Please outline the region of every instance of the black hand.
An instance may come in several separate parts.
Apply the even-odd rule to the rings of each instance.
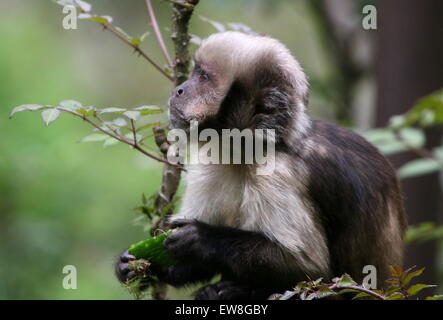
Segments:
[[[132,255],[129,254],[127,250],[125,250],[125,251],[121,253],[119,257],[115,266],[115,273],[120,282],[124,283],[131,279],[135,277],[135,272],[130,270],[129,267],[128,263],[131,261],[135,261],[136,257]]]
[[[171,223],[171,228],[178,227],[180,228],[167,237],[164,242],[165,248],[179,261],[185,261],[197,263],[211,263],[215,254],[215,248],[212,244],[213,242],[211,236],[211,227],[204,223],[193,220],[180,219]]]

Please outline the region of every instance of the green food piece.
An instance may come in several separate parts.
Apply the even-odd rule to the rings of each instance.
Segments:
[[[128,250],[129,254],[134,255],[138,259],[144,259],[150,262],[154,263],[163,268],[167,267],[174,264],[174,260],[169,253],[165,248],[163,244],[165,238],[173,232],[173,230],[168,231],[159,235],[137,243],[130,246]]]

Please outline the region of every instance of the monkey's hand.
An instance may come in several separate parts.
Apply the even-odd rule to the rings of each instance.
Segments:
[[[135,271],[131,270],[130,271],[129,264],[131,261],[136,261],[136,257],[132,255],[129,254],[127,250],[126,250],[120,254],[115,265],[115,272],[116,276],[120,282],[124,283],[134,278],[136,275]]]
[[[156,265],[151,263],[149,266],[149,271],[157,277],[161,282],[165,282],[171,285],[178,287],[189,284],[210,280],[215,275],[215,271],[207,265],[190,263],[184,264],[179,264],[179,263],[172,265],[165,269],[160,268]],[[130,264],[138,261],[143,263],[142,259],[138,260],[126,250],[119,256],[115,269],[115,272],[118,279],[123,283],[130,281],[138,275],[137,271],[131,269]],[[143,290],[149,287],[150,281],[141,281],[139,289]]]
[[[123,283],[127,283],[137,277],[140,277],[141,282],[144,286],[148,287],[152,280],[149,276],[154,275],[159,278],[165,276],[166,271],[161,269],[160,267],[153,263],[147,261],[143,259],[136,259],[135,256],[128,253],[128,250],[123,251],[117,260],[115,267],[115,273],[119,281]]]
[[[165,248],[171,253],[174,258],[180,262],[207,263],[212,263],[215,252],[212,247],[211,234],[211,226],[196,220],[180,219],[171,222],[171,227],[174,228],[179,227],[179,229],[167,237],[164,242]]]

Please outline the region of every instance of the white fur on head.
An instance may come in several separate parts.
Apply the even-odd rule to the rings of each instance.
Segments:
[[[297,100],[303,102],[306,98],[308,94],[308,82],[305,74],[299,63],[291,54],[287,47],[277,40],[269,37],[256,35],[251,35],[239,32],[229,31],[230,32],[217,33],[212,35],[203,41],[200,47],[195,54],[196,60],[204,64],[219,66],[223,68],[223,74],[230,80],[250,75],[252,71],[264,64],[274,63],[276,68],[280,70],[293,86]]]

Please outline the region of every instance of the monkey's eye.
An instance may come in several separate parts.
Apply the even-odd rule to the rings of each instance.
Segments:
[[[201,72],[199,75],[199,80],[201,81],[205,81],[209,80],[209,75],[204,72]]]

